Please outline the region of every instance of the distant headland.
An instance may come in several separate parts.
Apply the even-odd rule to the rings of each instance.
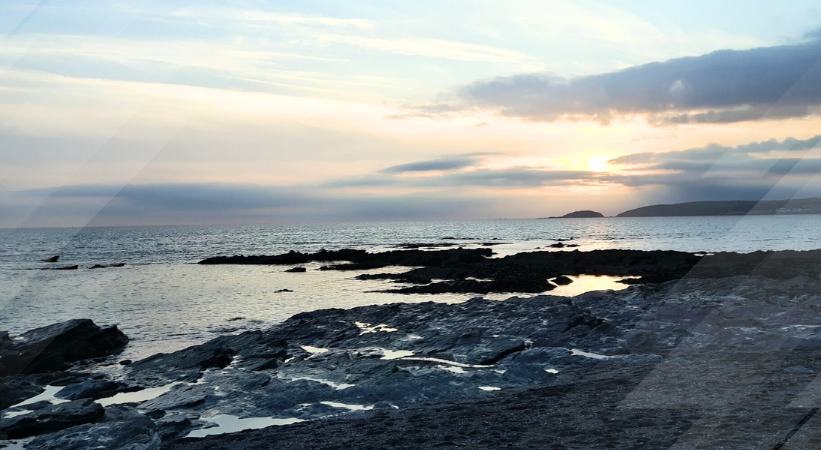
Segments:
[[[562,216],[552,217],[548,218],[598,218],[605,217],[604,215],[598,212],[590,210],[579,210],[581,211],[576,211],[568,213]]]
[[[786,215],[809,214],[821,214],[821,198],[806,198],[800,199],[756,201],[739,200],[731,201],[702,201],[668,204],[648,205],[620,213],[615,217],[673,217],[696,216],[729,216],[752,215]],[[595,211],[587,210],[582,210],[551,218],[597,218],[605,216]]]
[[[645,206],[620,213],[616,217],[662,217],[685,216],[726,216],[749,215],[779,215],[802,214],[821,214],[821,198],[809,198],[805,199],[758,201],[704,201],[673,204],[665,204]]]

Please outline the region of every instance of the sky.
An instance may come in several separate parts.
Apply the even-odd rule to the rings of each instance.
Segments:
[[[439,220],[545,217],[579,209],[596,209],[608,215],[647,204],[695,200],[764,199],[821,196],[821,7],[814,1],[726,1],[498,1],[486,0],[414,1],[92,1],[0,1],[0,227],[229,223],[292,223],[348,221]]]

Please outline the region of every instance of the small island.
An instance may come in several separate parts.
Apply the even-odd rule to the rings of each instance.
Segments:
[[[598,212],[590,210],[580,210],[578,211],[574,211],[564,215],[555,217],[550,217],[551,219],[560,218],[602,218],[606,216]]]

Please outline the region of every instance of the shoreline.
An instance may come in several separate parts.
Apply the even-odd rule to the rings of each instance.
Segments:
[[[282,448],[310,441],[323,449],[340,445],[457,446],[543,446],[561,443],[566,449],[611,445],[665,448],[675,442],[700,443],[704,436],[732,443],[779,442],[817,402],[813,381],[821,369],[821,297],[821,252],[776,252],[752,256],[699,257],[688,273],[680,276],[679,255],[673,261],[646,260],[647,253],[633,253],[628,262],[612,259],[606,270],[641,272],[643,267],[667,268],[678,278],[662,281],[647,279],[623,291],[597,291],[570,298],[544,295],[500,301],[477,299],[462,303],[399,303],[304,312],[268,329],[224,336],[174,353],[156,355],[124,366],[122,377],[112,381],[101,375],[64,372],[10,375],[3,379],[3,386],[29,386],[30,392],[47,385],[86,385],[86,394],[106,405],[104,415],[45,434],[29,442],[30,448],[55,448],[77,443],[89,444],[118,429],[121,441],[173,448],[264,448],[273,441]],[[217,423],[208,420],[221,414],[238,420],[264,417],[305,422],[196,439],[184,438],[193,430],[208,430]],[[59,404],[41,405],[37,409],[0,419],[0,431],[26,415],[56,418]],[[446,258],[432,268],[466,271],[464,260]],[[790,439],[820,439],[819,434],[795,432]],[[445,249],[441,255],[420,255],[430,259],[460,253]],[[131,401],[150,388],[157,396]],[[534,266],[549,260],[527,255]],[[390,258],[421,257],[411,251]],[[505,265],[522,263],[521,257],[511,258]],[[811,416],[808,431],[818,429]],[[127,402],[105,400],[118,395]],[[745,421],[729,419],[744,414]]]

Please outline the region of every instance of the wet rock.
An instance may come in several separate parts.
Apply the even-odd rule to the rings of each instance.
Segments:
[[[13,342],[8,331],[0,331],[0,350],[11,347],[11,346]]]
[[[183,436],[191,427],[192,423],[190,418],[182,415],[175,415],[167,417],[163,417],[155,422],[160,434],[160,436],[163,441],[168,441]]]
[[[161,438],[156,423],[133,408],[124,406],[113,406],[106,409],[104,416],[101,421],[76,426],[51,434],[36,438],[27,444],[26,449],[45,450],[75,450],[97,448],[124,450],[155,450],[161,448]]]
[[[30,376],[15,376],[13,375],[0,378],[0,410],[1,410],[35,396],[43,392],[44,388],[40,384],[35,382],[35,378]]]
[[[65,266],[45,267],[41,269],[43,270],[77,270],[79,269],[79,265],[66,265]]]
[[[104,408],[90,399],[84,399],[44,407],[30,413],[12,418],[0,419],[0,439],[17,439],[60,430],[70,427],[100,420],[104,414]]]
[[[123,267],[124,267],[126,263],[114,263],[110,264],[95,264],[89,267],[89,269],[114,268]]]
[[[307,272],[307,269],[305,267],[297,266],[299,267],[295,267],[285,270],[285,272],[292,273],[302,273]]]
[[[97,399],[112,396],[120,392],[125,392],[129,390],[129,386],[124,383],[101,379],[90,379],[81,382],[68,385],[55,394],[56,397],[64,399],[74,400],[86,398]]]
[[[28,331],[20,335],[20,341],[0,351],[0,376],[12,374],[46,372],[62,370],[68,367],[70,363],[85,359],[110,355],[119,352],[128,343],[128,338],[115,326],[101,328],[88,319],[75,319]]]
[[[292,251],[288,253],[279,255],[235,256],[227,257],[223,256],[208,258],[199,262],[201,264],[238,264],[279,265],[302,264],[309,262],[329,262],[348,261],[348,264],[336,264],[327,267],[332,270],[358,270],[385,267],[393,265],[414,266],[436,266],[446,264],[478,262],[492,255],[492,251],[488,249],[458,249],[428,251],[417,250],[399,250],[383,252],[370,253],[364,250],[348,249],[331,251],[321,250],[319,252],[306,254]]]
[[[236,335],[223,336],[203,344],[191,347],[169,354],[160,353],[133,363],[129,367],[130,374],[138,377],[136,384],[158,385],[170,381],[195,381],[204,370],[211,368],[223,368],[231,364],[234,357],[240,350],[249,353],[246,363],[254,362],[256,354],[268,355],[267,346],[263,350],[263,334],[257,330]]]
[[[205,385],[177,385],[168,392],[154,399],[144,402],[140,404],[140,409],[149,412],[164,411],[174,409],[183,409],[198,405],[204,404],[209,397],[214,395],[213,388]]]

